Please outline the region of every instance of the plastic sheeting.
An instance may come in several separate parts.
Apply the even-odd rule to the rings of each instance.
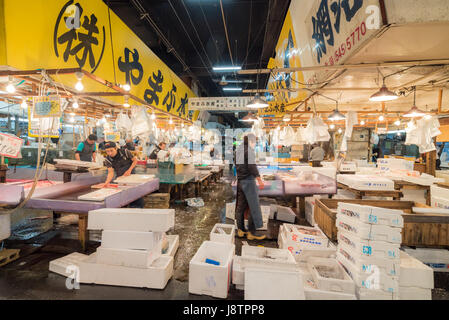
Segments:
[[[324,123],[322,119],[318,117],[312,117],[308,122],[307,126],[303,132],[305,141],[309,144],[312,144],[316,142],[326,142],[330,140],[330,135],[328,131],[328,126]]]
[[[126,114],[122,112],[118,114],[115,123],[116,129],[120,131],[130,131],[128,130],[132,127],[132,123],[130,119],[127,114]]]
[[[425,153],[437,150],[436,149],[433,138],[441,134],[441,131],[439,130],[440,124],[436,117],[425,117],[421,119],[416,121],[416,124],[413,120],[408,123],[406,130],[407,134],[405,144],[408,145],[414,144],[418,146],[420,153]]]

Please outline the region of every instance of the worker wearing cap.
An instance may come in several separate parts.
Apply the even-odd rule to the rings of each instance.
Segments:
[[[114,177],[114,173],[117,177],[124,176],[128,176],[135,173],[134,169],[137,164],[137,157],[133,156],[129,150],[125,148],[118,149],[115,142],[107,142],[105,145],[105,150],[107,155],[104,161],[104,166],[108,167],[108,174],[105,182],[102,187],[108,187]],[[128,205],[132,207],[144,208],[144,203],[142,197]]]
[[[97,141],[97,137],[94,133],[88,136],[88,138],[83,142],[79,143],[78,147],[77,147],[75,155],[75,159],[79,161],[96,162],[96,146],[95,142]]]

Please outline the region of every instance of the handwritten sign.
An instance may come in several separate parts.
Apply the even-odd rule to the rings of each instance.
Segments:
[[[19,156],[21,147],[23,143],[23,140],[15,136],[6,134],[0,133],[0,155],[3,156],[11,158],[16,158]]]

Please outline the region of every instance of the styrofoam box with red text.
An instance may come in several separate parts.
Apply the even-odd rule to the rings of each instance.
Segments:
[[[402,229],[379,225],[372,225],[361,222],[356,219],[350,218],[348,216],[337,213],[336,224],[337,228],[341,229],[362,239],[373,241],[381,241],[399,244],[401,244],[402,240],[401,233]]]

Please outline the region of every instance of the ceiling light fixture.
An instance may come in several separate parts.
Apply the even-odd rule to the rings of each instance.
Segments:
[[[396,120],[394,124],[397,126],[400,126],[401,125],[401,121],[399,119],[397,120]]]
[[[77,100],[74,100],[73,104],[72,102],[72,106],[74,109],[78,109],[79,108],[79,104],[78,104]]]
[[[380,120],[378,121],[384,121],[385,119],[386,118],[382,115],[380,115],[378,119]]]
[[[13,79],[10,75],[9,78],[8,83],[6,87],[6,91],[9,93],[14,93],[16,90],[16,88],[13,83]]]
[[[223,91],[242,91],[242,88],[240,87],[225,87],[224,86]]]
[[[22,102],[21,107],[21,108],[26,109],[28,108],[28,106],[25,98]]]
[[[340,127],[338,130],[339,135],[340,134],[342,133],[342,129]]]
[[[155,116],[154,110],[151,116],[151,120],[155,120],[156,118],[156,114]]]
[[[123,90],[127,91],[128,93],[131,89],[131,87],[129,83],[127,83],[122,86]]]
[[[338,111],[338,102],[336,102],[336,108],[331,114],[328,118],[329,120],[334,121],[343,120],[347,118],[343,115],[343,114]]]
[[[221,66],[219,67],[213,67],[213,71],[220,72],[237,71],[241,70],[241,66]]]
[[[258,93],[257,93],[255,97],[247,104],[247,108],[255,109],[259,109],[268,107],[269,105],[267,102],[262,99]]]
[[[375,102],[382,102],[391,101],[395,100],[399,98],[395,93],[389,90],[388,89],[385,84],[385,76],[383,79],[383,85],[380,90],[371,96],[369,100]]]
[[[125,95],[127,96],[124,97],[125,101],[123,105],[124,107],[128,108],[130,107],[129,100],[129,96]]]
[[[363,127],[366,123],[363,119],[360,123]]]
[[[249,114],[243,117],[240,121],[247,122],[255,122],[259,120],[252,114],[250,112]]]
[[[332,124],[329,126],[331,130],[335,129],[335,125],[333,124]]]
[[[82,79],[84,74],[81,72],[76,72],[75,75],[78,80],[78,81],[75,86],[75,89],[78,91],[83,91],[84,89],[84,84],[83,86]]]
[[[416,87],[414,87],[414,99],[413,106],[410,110],[403,114],[403,117],[408,118],[414,118],[423,117],[427,114],[425,112],[416,107]]]
[[[172,125],[173,123],[173,121],[171,117],[170,116],[169,124]]]

